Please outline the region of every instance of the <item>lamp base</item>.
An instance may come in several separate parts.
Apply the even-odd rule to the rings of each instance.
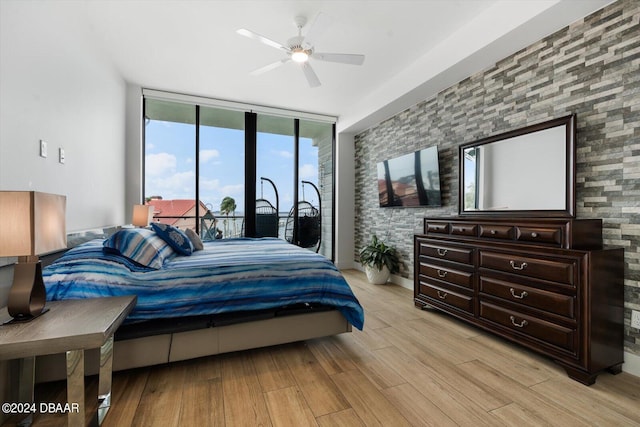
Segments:
[[[36,257],[36,261],[17,262],[14,267],[14,278],[13,283],[9,291],[7,308],[10,316],[19,321],[31,319],[43,313],[46,300],[46,290],[43,281],[41,263]]]
[[[49,309],[45,307],[40,313],[33,316],[17,316],[9,320],[7,320],[0,324],[0,326],[7,325],[22,323],[26,323],[31,321],[39,317],[49,311]]]

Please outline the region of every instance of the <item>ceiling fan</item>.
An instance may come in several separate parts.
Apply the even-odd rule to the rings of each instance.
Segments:
[[[302,28],[306,25],[307,21],[304,16],[296,16],[295,23],[298,29],[298,35],[291,38],[284,45],[270,39],[252,31],[243,28],[238,30],[237,33],[283,51],[287,54],[286,58],[252,71],[250,75],[258,75],[276,68],[288,62],[292,61],[298,63],[302,70],[310,87],[316,87],[321,85],[320,80],[309,63],[309,59],[355,65],[360,65],[364,62],[365,56],[360,54],[326,53],[316,52],[314,45],[316,40],[329,26],[330,20],[326,15],[319,13],[310,27],[305,36],[302,35]]]

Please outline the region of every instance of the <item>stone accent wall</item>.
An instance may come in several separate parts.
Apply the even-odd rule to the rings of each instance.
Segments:
[[[357,250],[374,234],[399,248],[404,262],[401,276],[413,279],[413,234],[422,232],[422,218],[428,216],[458,215],[458,148],[460,144],[574,113],[577,117],[577,174],[576,193],[578,218],[602,218],[604,222],[603,238],[606,245],[624,246],[625,253],[625,350],[640,355],[640,331],[630,328],[631,309],[640,310],[640,5],[637,0],[620,0],[502,60],[489,69],[471,76],[455,85],[360,134],[355,137],[356,163],[356,250],[353,257],[357,262]],[[439,150],[443,206],[439,208],[379,208],[376,184],[376,163],[436,144]]]

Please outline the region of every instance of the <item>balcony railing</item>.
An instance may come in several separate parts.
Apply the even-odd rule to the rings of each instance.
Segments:
[[[217,239],[232,238],[244,236],[244,221],[245,217],[242,215],[228,215],[223,216],[218,216],[213,219],[200,216],[200,225],[197,231],[203,241],[207,241]],[[153,219],[157,222],[167,223],[184,230],[190,228],[195,231],[196,216],[176,216],[154,215]],[[284,239],[285,237],[285,227],[288,216],[284,215],[279,215],[279,224],[278,237]]]

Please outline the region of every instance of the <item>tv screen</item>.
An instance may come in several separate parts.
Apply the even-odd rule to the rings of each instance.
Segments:
[[[377,164],[377,174],[379,198],[380,207],[406,207],[429,206],[441,206],[439,168],[437,147],[433,146],[413,153],[381,162]]]

